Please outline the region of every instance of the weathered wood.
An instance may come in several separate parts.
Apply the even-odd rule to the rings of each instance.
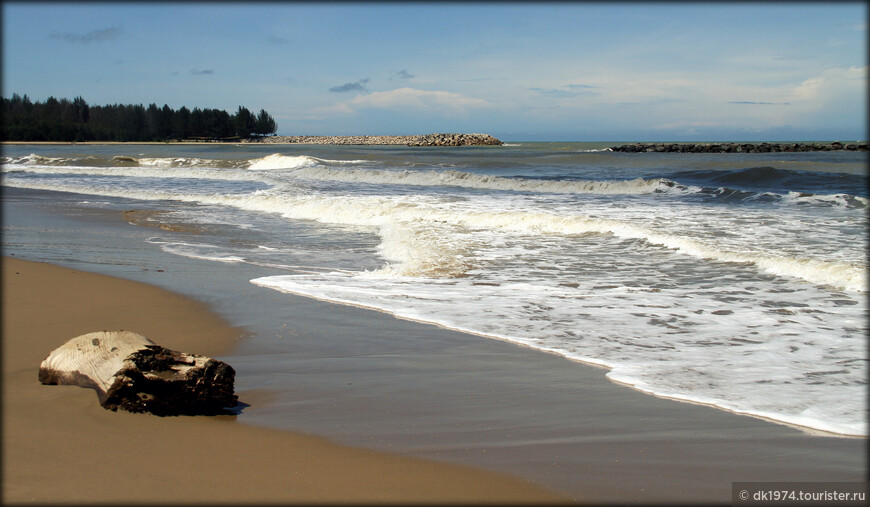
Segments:
[[[155,345],[151,340],[139,334],[127,331],[114,332],[102,331],[86,334],[72,339],[50,353],[40,366],[39,381],[44,384],[76,385],[94,388],[97,392],[102,403],[114,380],[114,375],[123,368],[123,363],[129,355],[150,345]]]
[[[160,416],[173,415],[218,414],[237,404],[237,398],[234,393],[234,369],[224,362],[203,356],[178,352],[161,347],[145,337],[129,331],[104,331],[91,333],[74,338],[55,350],[41,363],[38,380],[44,384],[76,385],[96,389],[102,407],[111,410],[121,409],[132,412],[149,412]]]

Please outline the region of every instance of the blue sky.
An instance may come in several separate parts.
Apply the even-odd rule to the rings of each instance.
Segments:
[[[826,3],[589,2],[525,3],[135,3],[3,3],[3,96],[26,94],[34,100],[82,96],[91,106],[115,103],[236,110],[239,105],[273,114],[283,135],[421,134],[435,132],[486,132],[505,140],[606,141],[699,140],[867,140],[867,8],[864,2]]]

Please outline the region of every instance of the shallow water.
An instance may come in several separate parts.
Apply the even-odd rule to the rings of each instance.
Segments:
[[[326,146],[12,146],[3,153],[4,186],[80,193],[96,208],[121,199],[165,210],[137,222],[155,226],[145,241],[175,256],[259,269],[249,282],[283,292],[378,310],[405,318],[521,344],[610,368],[609,377],[647,392],[846,435],[867,435],[866,378],[867,154],[850,152],[752,154],[626,154],[604,151],[605,145],[580,143],[513,143],[503,147],[439,149]]]
[[[4,254],[56,263],[157,285],[202,301],[245,332],[245,337],[225,360],[237,370],[236,390],[243,404],[239,422],[322,435],[342,443],[484,467],[517,475],[583,500],[597,502],[728,502],[734,480],[825,481],[860,481],[866,477],[866,439],[814,437],[796,429],[715,409],[653,397],[606,380],[605,371],[513,343],[464,334],[350,306],[330,304],[253,285],[249,280],[273,274],[274,268],[243,262],[218,262],[168,253],[160,242],[218,241],[224,228],[198,223],[152,222],[155,228],[124,223],[124,211],[141,210],[139,216],[162,215],[190,205],[173,201],[151,202],[9,188],[3,189]]]

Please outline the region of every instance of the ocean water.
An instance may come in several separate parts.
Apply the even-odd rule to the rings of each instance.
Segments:
[[[155,228],[148,242],[173,255],[234,265],[253,264],[272,273],[249,282],[276,291],[357,306],[555,353],[570,359],[607,367],[607,377],[645,392],[838,434],[867,436],[867,153],[845,152],[741,154],[612,153],[602,143],[517,143],[499,147],[430,148],[292,145],[108,145],[4,146],[2,185],[89,195],[84,205],[98,206],[115,198],[139,200],[148,211],[127,214],[128,221]]]

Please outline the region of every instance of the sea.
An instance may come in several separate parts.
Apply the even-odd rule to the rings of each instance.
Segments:
[[[291,298],[299,296],[367,309],[560,355],[568,360],[600,366],[610,380],[652,395],[690,402],[837,435],[868,436],[868,328],[868,153],[843,151],[788,153],[619,153],[608,150],[617,143],[507,142],[504,146],[440,147],[231,144],[4,145],[2,156],[2,187],[75,194],[78,206],[99,208],[137,201],[142,209],[124,214],[129,222],[150,227],[144,242],[168,254],[234,269],[256,266],[258,275],[242,282]]]

